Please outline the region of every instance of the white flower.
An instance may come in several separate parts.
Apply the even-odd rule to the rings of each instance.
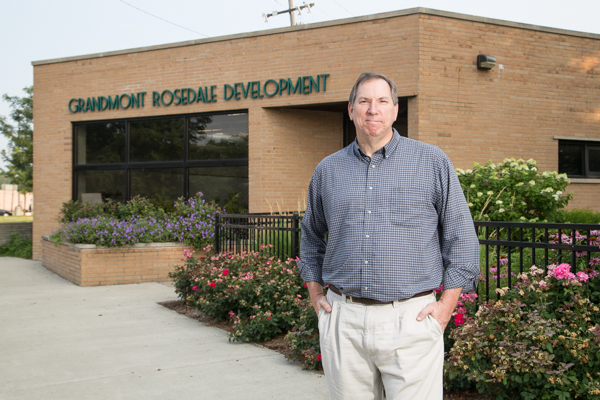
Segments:
[[[498,200],[497,199],[496,204],[502,204],[504,203],[500,200]]]
[[[501,208],[497,211],[500,213],[502,213],[506,211],[502,208]]]
[[[480,197],[484,194],[482,192],[478,192],[477,195],[479,197]]]
[[[561,191],[558,191],[557,190],[556,195],[560,195],[564,192]]]
[[[542,174],[542,177],[548,177],[551,175],[546,171],[545,170]]]
[[[493,191],[489,191],[488,190],[487,195],[493,195]]]
[[[456,168],[456,172],[459,174],[463,175],[465,174],[464,170],[460,169],[461,168]]]
[[[559,196],[555,194],[551,196],[555,199],[554,200],[558,201],[559,200]]]
[[[522,186],[525,184],[522,182],[517,183],[515,186],[518,187]]]
[[[515,162],[511,162],[510,165],[510,167],[515,168],[513,167],[517,167],[518,164]]]
[[[524,166],[523,167],[522,169],[529,171],[529,169],[526,165]],[[532,169],[533,170],[535,167],[532,168]]]
[[[520,203],[524,206],[528,205],[527,204],[527,203],[523,201]]]
[[[474,188],[477,186],[475,184],[471,184],[470,187],[470,188]]]
[[[527,163],[533,165],[537,164],[535,163],[537,162],[533,159],[529,159],[528,161],[527,159]]]
[[[492,169],[495,169],[496,168],[495,164],[491,163],[493,164],[491,164],[488,166]]]
[[[465,174],[471,174],[472,172],[472,170],[471,169],[467,169],[465,172]]]
[[[527,219],[525,217],[521,216],[520,219],[522,221],[527,221]]]
[[[536,182],[533,180],[532,180],[528,182],[530,186],[535,186]]]
[[[532,167],[531,170],[535,172],[537,172],[538,169],[536,167]]]
[[[540,192],[545,193],[543,192],[548,193],[552,193],[554,190],[550,187],[548,187],[544,189]]]
[[[468,203],[469,208],[470,207],[473,207],[473,203]]]

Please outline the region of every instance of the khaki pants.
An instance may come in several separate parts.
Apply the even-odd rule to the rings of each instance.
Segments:
[[[331,399],[350,400],[382,399],[384,385],[387,399],[405,400],[441,400],[443,396],[443,334],[440,324],[430,315],[420,323],[416,319],[418,313],[428,304],[436,301],[434,294],[395,302],[388,305],[374,305],[368,306],[351,302],[345,295],[341,296],[329,290],[327,296],[328,301],[332,306],[332,312],[328,313],[322,308],[319,313],[319,326],[322,361]]]

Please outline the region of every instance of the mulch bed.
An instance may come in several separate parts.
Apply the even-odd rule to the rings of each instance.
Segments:
[[[203,323],[209,326],[218,328],[230,332],[233,327],[232,323],[228,320],[216,321],[213,317],[207,316],[195,308],[185,304],[183,300],[175,300],[171,301],[159,302],[158,304],[191,318]],[[478,394],[476,390],[463,390],[465,391],[446,393],[443,399],[460,400],[487,400],[491,397]],[[285,355],[288,349],[288,345],[284,338],[286,334],[281,334],[275,338],[266,342],[254,343],[256,344],[278,352]]]

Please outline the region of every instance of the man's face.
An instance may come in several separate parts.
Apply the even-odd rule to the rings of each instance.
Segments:
[[[358,140],[370,138],[384,138],[392,135],[392,124],[396,120],[398,111],[398,104],[394,105],[390,88],[387,82],[381,79],[371,79],[359,85],[354,102],[354,104],[349,104],[348,109],[350,118],[355,124]]]

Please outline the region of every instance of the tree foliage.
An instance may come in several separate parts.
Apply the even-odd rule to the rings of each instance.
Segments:
[[[8,150],[2,150],[0,153],[7,167],[2,172],[13,181],[14,184],[18,184],[20,193],[32,192],[33,183],[33,86],[24,88],[26,95],[23,97],[3,95],[3,100],[9,102],[11,110],[10,114],[11,124],[5,116],[0,116],[0,133],[9,139]]]

